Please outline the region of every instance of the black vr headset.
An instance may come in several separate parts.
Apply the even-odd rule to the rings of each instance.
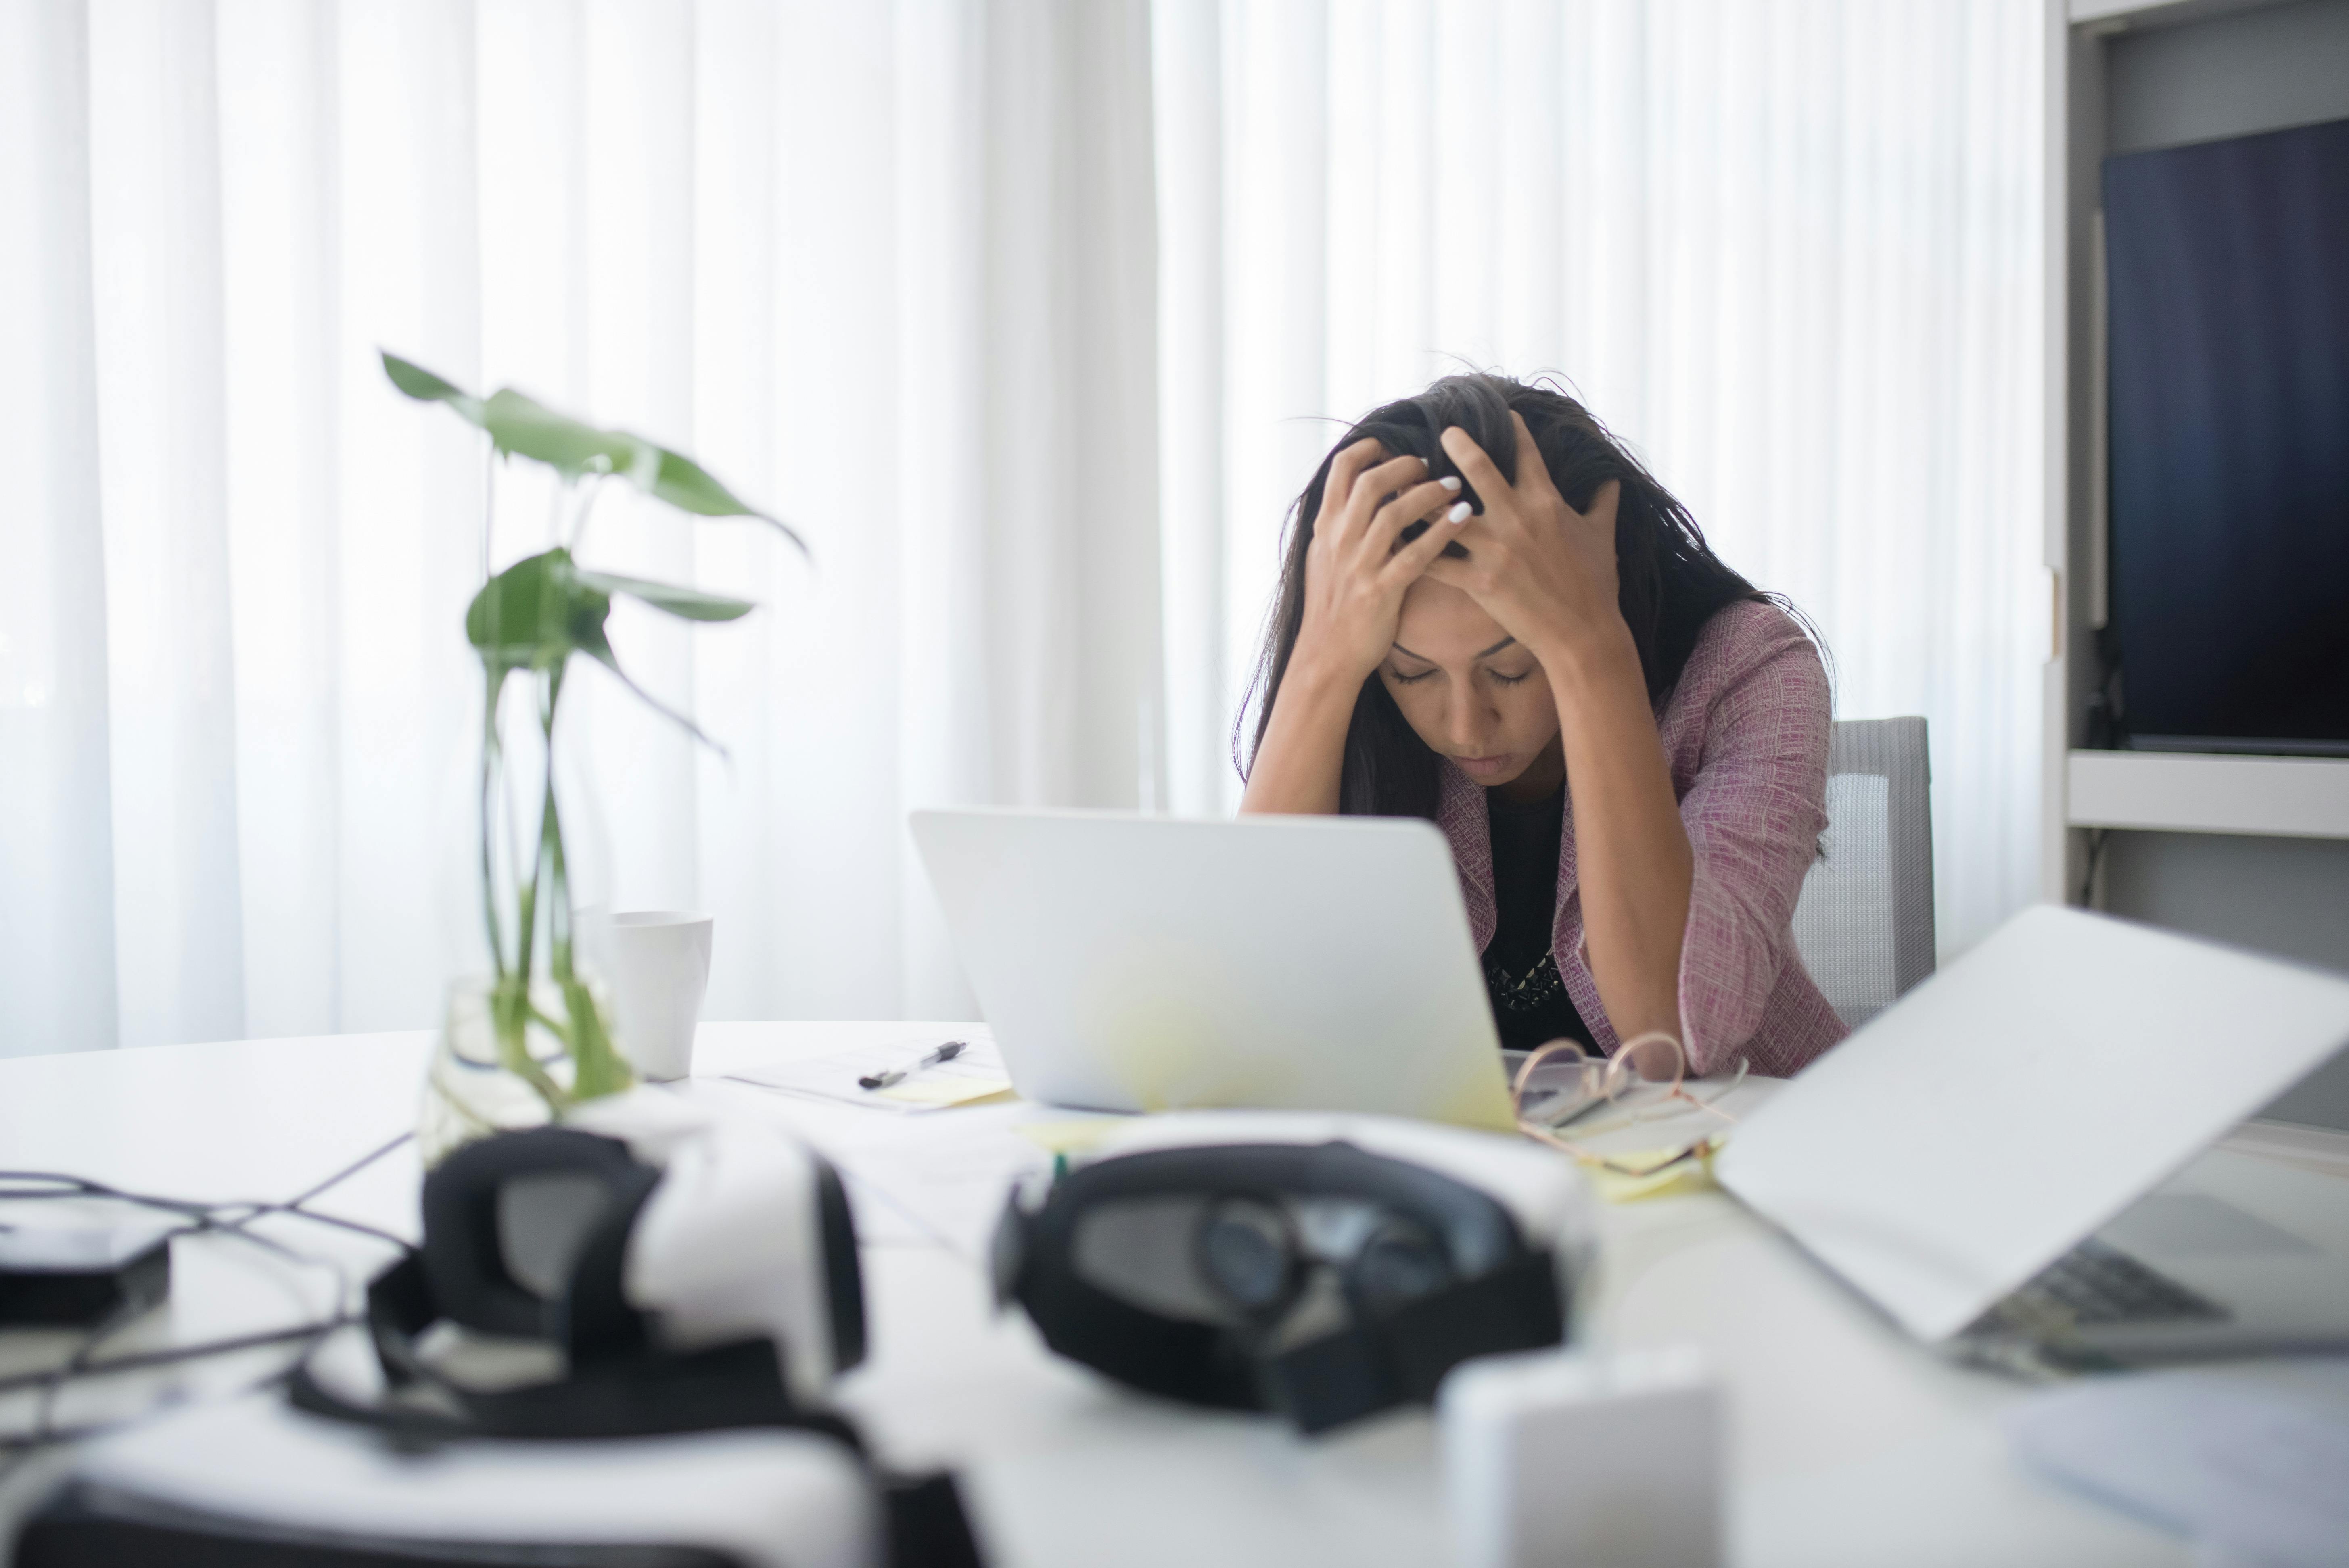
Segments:
[[[1279,1411],[1310,1433],[1405,1402],[1429,1403],[1448,1369],[1471,1357],[1557,1344],[1567,1336],[1594,1233],[1580,1173],[1558,1156],[1501,1138],[1383,1119],[1226,1113],[1155,1119],[1045,1188],[1016,1191],[997,1233],[994,1262],[998,1301],[1019,1300],[1054,1350],[1140,1389],[1203,1406]]]

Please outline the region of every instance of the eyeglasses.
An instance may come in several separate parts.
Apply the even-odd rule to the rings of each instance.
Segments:
[[[1680,1041],[1669,1033],[1651,1030],[1620,1044],[1612,1057],[1593,1057],[1579,1042],[1566,1037],[1551,1041],[1528,1055],[1512,1079],[1512,1102],[1522,1132],[1575,1156],[1578,1160],[1627,1175],[1648,1175],[1710,1146],[1717,1134],[1697,1140],[1671,1160],[1631,1167],[1557,1136],[1556,1130],[1610,1105],[1621,1105],[1628,1113],[1618,1119],[1581,1129],[1582,1137],[1592,1137],[1688,1107],[1732,1123],[1737,1119],[1718,1108],[1717,1102],[1744,1083],[1748,1065],[1742,1059],[1730,1082],[1709,1098],[1699,1099],[1685,1088],[1686,1054]],[[1565,1088],[1532,1088],[1532,1079],[1540,1068],[1561,1062],[1573,1068],[1572,1082]],[[1634,1101],[1631,1091],[1648,1083],[1664,1084],[1662,1093]]]

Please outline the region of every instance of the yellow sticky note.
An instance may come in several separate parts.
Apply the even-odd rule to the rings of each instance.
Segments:
[[[1710,1139],[1692,1152],[1685,1146],[1604,1156],[1582,1158],[1603,1200],[1621,1203],[1668,1196],[1679,1196],[1713,1190],[1712,1160],[1722,1140]]]
[[[877,1091],[877,1097],[905,1104],[931,1108],[944,1108],[1015,1099],[1009,1078],[979,1076],[918,1075]]]
[[[1132,1118],[1099,1117],[1076,1119],[1021,1123],[1014,1130],[1049,1153],[1065,1156],[1087,1153],[1114,1132],[1133,1123]]]

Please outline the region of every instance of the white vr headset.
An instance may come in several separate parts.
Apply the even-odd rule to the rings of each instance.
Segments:
[[[276,1391],[175,1413],[88,1444],[57,1493],[27,1521],[15,1554],[27,1568],[131,1559],[164,1568],[248,1559],[425,1563],[542,1562],[568,1568],[652,1561],[706,1568],[846,1568],[978,1562],[951,1476],[895,1476],[874,1466],[851,1424],[827,1408],[833,1381],[864,1356],[864,1305],[854,1228],[839,1177],[820,1154],[779,1127],[717,1117],[671,1094],[648,1088],[581,1108],[562,1126],[496,1135],[457,1150],[424,1180],[422,1245],[369,1284],[366,1323],[376,1366],[348,1336],[328,1341]]]
[[[641,1091],[581,1107],[564,1125],[499,1135],[458,1149],[425,1178],[422,1247],[370,1284],[367,1323],[391,1397],[365,1418],[500,1436],[627,1436],[749,1426],[818,1425],[830,1383],[864,1356],[864,1303],[853,1222],[838,1175],[822,1155],[781,1129],[756,1120],[719,1119],[667,1093]],[[467,1386],[451,1377],[419,1347],[426,1330],[442,1321],[480,1335],[538,1341],[562,1352],[564,1377],[503,1389]],[[294,1382],[295,1403],[321,1414],[356,1414],[305,1371]]]

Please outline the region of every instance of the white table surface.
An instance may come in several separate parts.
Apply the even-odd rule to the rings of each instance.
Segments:
[[[1004,1105],[905,1116],[823,1104],[726,1080],[724,1074],[889,1039],[943,1039],[968,1026],[792,1023],[702,1025],[689,1094],[712,1096],[795,1125],[844,1166],[864,1244],[872,1355],[842,1386],[842,1400],[888,1460],[955,1465],[996,1568],[1055,1564],[1441,1563],[1446,1559],[1432,1424],[1424,1412],[1397,1412],[1311,1440],[1267,1418],[1194,1411],[1129,1393],[1045,1352],[1023,1316],[992,1311],[978,1251],[1009,1169],[1045,1158],[1011,1123],[1066,1114]],[[2010,1463],[1997,1418],[2028,1386],[1946,1364],[1919,1348],[1722,1193],[1711,1192],[1607,1207],[1602,1279],[1591,1336],[1611,1346],[1699,1345],[1719,1367],[1730,1394],[1730,1561],[1745,1568],[1961,1564],[2188,1564],[2189,1545],[2040,1482]],[[174,1196],[288,1199],[412,1126],[430,1035],[421,1032],[222,1044],[0,1060],[0,1169],[59,1171]],[[334,1286],[323,1274],[297,1290],[255,1249],[217,1241],[176,1243],[173,1305],[124,1339],[121,1349],[196,1339],[317,1311]],[[335,1189],[318,1208],[414,1234],[419,1166],[411,1145]],[[191,1397],[266,1374],[267,1352],[228,1365],[116,1381],[60,1413],[70,1420],[119,1415],[171,1387]],[[373,1243],[282,1227],[273,1233],[367,1270],[385,1256]],[[0,1372],[56,1357],[60,1339],[0,1334]],[[1661,1146],[1703,1123],[1690,1119],[1612,1134],[1617,1146]],[[39,1475],[22,1475],[0,1493],[0,1522],[28,1496]],[[2258,1168],[2240,1150],[2206,1156],[2240,1180]],[[1723,1103],[1752,1106],[1776,1086],[1757,1080]],[[21,1428],[26,1405],[0,1400],[0,1419]]]

